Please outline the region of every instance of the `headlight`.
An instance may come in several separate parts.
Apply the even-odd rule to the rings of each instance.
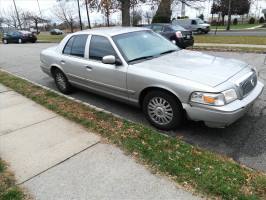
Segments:
[[[221,93],[214,93],[196,92],[192,93],[190,101],[193,102],[207,105],[218,106],[222,106],[226,104],[230,103],[237,99],[237,95],[234,89],[230,89]]]

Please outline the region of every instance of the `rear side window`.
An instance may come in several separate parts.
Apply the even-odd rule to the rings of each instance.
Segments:
[[[168,26],[167,26],[165,27],[164,28],[164,32],[172,32],[174,30]]]
[[[153,25],[152,28],[153,31],[156,32],[161,32],[163,27],[160,25]]]
[[[77,35],[72,37],[71,37],[67,43],[63,51],[64,54],[71,55],[79,57],[84,57],[86,43],[87,41],[88,35]]]
[[[95,60],[99,60],[101,61],[104,56],[111,55],[116,56],[116,53],[111,44],[107,38],[102,36],[92,36],[90,43],[89,56],[89,58]]]

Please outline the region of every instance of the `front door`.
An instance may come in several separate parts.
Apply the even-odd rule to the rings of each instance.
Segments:
[[[114,96],[125,99],[127,99],[128,95],[126,83],[126,79],[127,67],[122,65],[118,66],[114,64],[105,64],[102,62],[102,58],[108,55],[112,55],[118,58],[117,54],[108,38],[103,36],[92,35],[90,42],[89,53],[89,57],[86,70],[86,74],[88,82],[88,86],[98,91],[105,93],[109,95]]]

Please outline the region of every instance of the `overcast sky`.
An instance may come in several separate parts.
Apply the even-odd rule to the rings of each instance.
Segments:
[[[204,13],[206,17],[209,17],[210,8],[212,3],[212,0],[208,0],[204,3],[197,3],[197,4],[193,6],[199,8],[198,10],[193,8],[186,8],[186,15],[190,16],[191,17],[195,17],[201,13]],[[42,15],[50,18],[54,20],[52,21],[57,21],[54,16],[52,12],[53,8],[56,4],[56,0],[39,0],[40,7],[41,9]],[[37,0],[15,0],[17,5],[18,9],[21,9],[25,11],[33,11],[37,13],[39,13],[38,5]],[[252,8],[251,12],[258,16],[262,9],[266,7],[266,0],[254,0],[259,2],[257,3],[259,4],[255,3],[252,7]],[[91,18],[93,24],[95,22],[100,23],[104,21],[104,17],[101,13],[94,12],[92,13],[91,14]],[[0,0],[0,9],[8,9],[14,6],[13,4],[13,0]],[[180,14],[180,6],[174,6],[173,9],[173,17],[175,17]],[[116,13],[112,15],[112,20],[115,21],[119,21],[121,18],[120,13]],[[84,6],[82,9],[82,17],[84,22],[86,22],[86,12]],[[146,11],[151,9],[146,6],[140,7]],[[76,5],[74,2],[73,4],[74,8]],[[81,3],[84,0],[80,0]],[[255,8],[258,7],[258,9]],[[257,9],[257,14],[256,12]]]

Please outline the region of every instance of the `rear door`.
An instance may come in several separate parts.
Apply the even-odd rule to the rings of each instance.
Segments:
[[[59,63],[62,67],[70,82],[73,82],[78,84],[87,85],[86,76],[87,70],[86,72],[88,61],[85,57],[86,51],[86,47],[88,36],[88,34],[81,34],[79,35],[75,35],[70,38],[64,48],[62,54],[61,58],[60,63]]]

